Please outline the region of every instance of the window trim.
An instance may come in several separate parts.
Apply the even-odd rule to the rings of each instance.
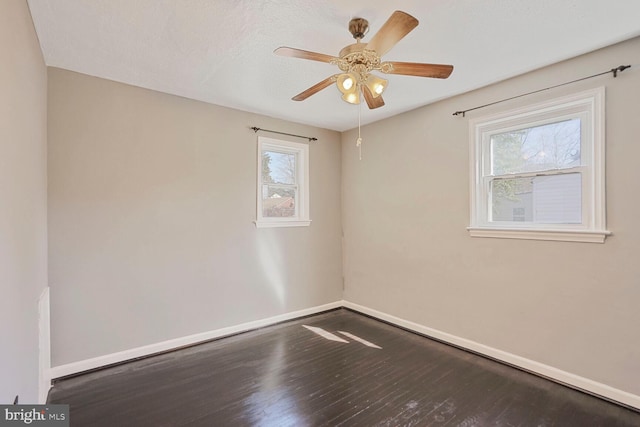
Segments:
[[[257,178],[256,197],[257,202],[256,219],[254,222],[257,228],[288,227],[294,227],[309,226],[311,222],[309,215],[309,146],[305,144],[260,136],[258,136],[257,153]],[[296,172],[297,198],[295,202],[296,214],[294,217],[262,217],[262,154],[264,150],[296,154]]]
[[[471,120],[469,124],[470,156],[470,224],[467,228],[471,237],[485,237],[603,243],[606,237],[611,234],[606,228],[605,167],[605,90],[603,86],[548,101]],[[580,117],[582,121],[581,129],[587,140],[587,145],[580,148],[586,160],[577,168],[582,174],[582,224],[540,224],[505,222],[498,223],[489,221],[488,181],[483,171],[491,161],[487,157],[487,139],[492,134],[516,128],[531,127],[569,117]],[[565,172],[555,172],[544,175],[552,175]]]

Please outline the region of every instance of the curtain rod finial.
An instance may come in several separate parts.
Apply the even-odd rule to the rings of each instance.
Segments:
[[[613,74],[614,78],[616,78],[618,73],[618,72],[622,72],[627,69],[631,67],[631,65],[622,65],[618,67],[611,70],[611,71]]]

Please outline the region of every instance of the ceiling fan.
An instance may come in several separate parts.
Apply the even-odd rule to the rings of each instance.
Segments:
[[[380,58],[418,25],[418,20],[412,16],[402,11],[395,11],[375,35],[366,43],[361,42],[369,28],[367,19],[355,18],[349,22],[349,30],[357,42],[349,45],[341,50],[338,57],[289,47],[279,47],[273,52],[278,55],[318,61],[337,65],[342,72],[331,76],[305,90],[292,98],[296,101],[302,101],[335,83],[342,94],[342,99],[351,104],[360,104],[360,92],[371,110],[385,105],[381,95],[387,87],[388,81],[370,73],[377,70],[381,73],[447,79],[454,69],[452,65],[388,61],[382,62]]]

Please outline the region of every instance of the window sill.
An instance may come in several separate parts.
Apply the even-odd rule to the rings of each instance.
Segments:
[[[292,220],[288,221],[253,221],[257,228],[265,228],[286,227],[299,227],[310,226],[312,220]]]
[[[466,227],[471,237],[499,238],[516,239],[556,241],[582,242],[591,243],[604,243],[606,237],[612,234],[611,232],[606,230],[598,231],[555,230],[541,230],[519,229],[496,228],[480,227]]]

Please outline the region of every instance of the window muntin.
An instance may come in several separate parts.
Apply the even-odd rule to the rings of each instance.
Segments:
[[[604,228],[604,89],[596,89],[534,106],[490,117],[473,120],[470,124],[472,177],[471,184],[471,218],[469,230],[472,236],[572,240],[573,233],[588,233],[587,241],[603,241],[608,232]],[[585,241],[583,236],[578,236],[578,240]],[[561,239],[558,232],[564,233]]]
[[[258,142],[258,184],[257,213],[256,226],[263,227],[301,226],[310,224],[309,216],[308,163],[308,145],[304,144],[259,137]]]

